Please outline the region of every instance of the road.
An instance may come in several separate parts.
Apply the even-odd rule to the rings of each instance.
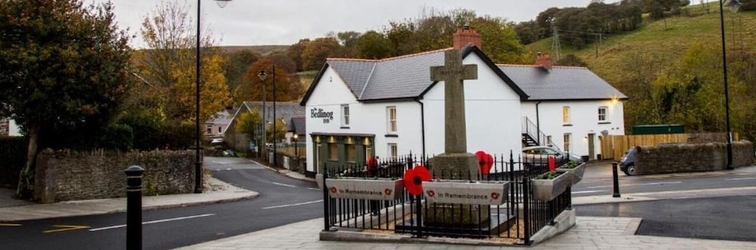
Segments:
[[[259,192],[260,196],[256,199],[229,203],[144,211],[143,216],[143,235],[144,249],[171,249],[274,227],[300,221],[322,217],[322,193],[317,190],[314,183],[288,178],[241,158],[223,158],[205,157],[205,166],[212,171],[214,177],[243,188]],[[0,249],[125,249],[125,213],[15,222],[7,225],[0,224]]]
[[[620,193],[625,196],[641,196],[660,200],[651,201],[587,205],[575,205],[577,216],[632,217],[643,218],[642,222],[636,234],[643,235],[743,241],[756,241],[756,236],[752,229],[756,222],[756,213],[752,212],[756,204],[756,167],[748,167],[730,171],[644,176],[626,176],[620,170]],[[605,162],[588,166],[583,181],[572,188],[574,196],[609,195],[613,193],[611,166]]]

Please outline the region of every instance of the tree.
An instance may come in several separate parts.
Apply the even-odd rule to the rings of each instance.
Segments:
[[[130,51],[127,32],[118,29],[114,21],[113,7],[111,3],[85,7],[81,0],[0,0],[0,108],[0,116],[8,116],[20,123],[28,136],[27,161],[19,176],[17,195],[21,198],[31,198],[36,156],[40,148],[55,144],[65,145],[66,141],[52,141],[49,136],[57,133],[64,140],[94,141],[113,119],[129,88],[128,72]]]
[[[253,63],[259,60],[263,57],[258,53],[248,49],[236,51],[231,53],[225,54],[225,62],[223,66],[224,75],[227,79],[228,89],[234,89],[244,81],[244,77],[249,66]],[[240,100],[233,100],[238,102]]]
[[[321,38],[317,38],[308,44],[306,49],[303,51],[302,56],[303,66],[304,70],[317,70],[321,68],[324,64],[327,58],[337,53],[341,47],[341,46],[335,38],[331,37],[325,37]]]
[[[357,43],[357,47],[359,52],[359,57],[369,59],[380,59],[388,57],[391,55],[391,44],[389,40],[382,34],[372,30],[363,34],[359,39]]]
[[[234,91],[234,95],[236,99],[247,101],[262,101],[264,94],[267,101],[273,101],[273,79],[272,68],[275,66],[276,101],[295,101],[300,99],[303,95],[305,91],[304,87],[299,81],[295,74],[291,73],[284,68],[276,64],[271,58],[265,58],[252,64],[249,68],[246,74],[245,83],[237,87]],[[267,72],[267,76],[264,81],[259,79],[258,74],[262,68]],[[263,83],[266,89],[265,94],[263,91]]]
[[[240,116],[238,121],[235,126],[236,130],[245,135],[251,140],[256,140],[257,128],[262,122],[262,117],[258,109],[254,108],[249,112],[243,112]]]
[[[277,119],[275,123],[275,133],[274,135],[273,128],[273,124],[269,124],[266,128],[266,137],[267,135],[266,141],[268,142],[272,142],[274,141],[279,142],[284,138],[287,131],[286,125],[283,119],[281,118],[282,119]]]
[[[481,50],[487,54],[495,63],[516,64],[526,64],[532,61],[529,54],[525,50],[523,46],[518,39],[512,25],[503,19],[489,16],[475,18],[471,24],[481,36],[482,42],[482,46]]]
[[[290,58],[295,62],[297,72],[299,72],[304,71],[302,55],[307,46],[310,42],[310,39],[300,39],[298,42],[288,47],[285,53]]]
[[[168,119],[180,121],[193,120],[195,115],[195,105],[189,105],[186,101],[195,98],[195,91],[187,91],[194,87],[196,59],[195,51],[196,45],[196,32],[191,26],[192,21],[188,13],[188,6],[174,1],[170,1],[157,6],[156,10],[147,16],[142,23],[141,34],[149,49],[145,50],[145,55],[139,63],[140,72],[146,80],[158,86],[161,98],[160,107]],[[225,77],[222,77],[224,61],[220,55],[220,50],[213,47],[212,33],[205,31],[201,39],[202,50],[201,61],[206,64],[201,69],[200,99],[211,106],[202,106],[200,119],[209,118],[230,103],[231,99]]]
[[[355,31],[343,31],[345,32],[341,32],[337,33],[337,37],[341,45],[348,48],[352,48],[356,46],[357,46],[357,42],[360,36],[360,33]]]
[[[214,116],[219,110],[223,110],[227,105],[231,103],[231,98],[222,68],[224,60],[220,54],[213,54],[202,59],[201,68],[200,91],[201,89],[200,102],[200,122],[206,121]],[[174,85],[171,89],[175,96],[170,97],[172,102],[170,106],[179,108],[180,112],[173,117],[185,121],[194,121],[196,114],[196,69],[192,67],[175,67],[172,75],[176,81]]]

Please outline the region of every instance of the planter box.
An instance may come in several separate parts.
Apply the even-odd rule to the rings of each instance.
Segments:
[[[465,204],[484,205],[501,205],[506,201],[508,196],[509,182],[505,181],[478,181],[474,182],[466,181],[433,181],[422,183],[425,194],[425,198],[431,203]]]
[[[575,185],[581,181],[583,177],[585,170],[586,163],[583,163],[571,169],[569,168],[557,168],[556,171],[561,172],[566,172],[570,175],[571,181],[571,186]]]
[[[570,186],[572,180],[569,173],[563,172],[557,172],[558,176],[553,179],[532,179],[532,192],[534,199],[544,201],[548,201],[552,200],[556,197],[564,192],[568,186]]]
[[[331,198],[348,199],[382,200],[394,200],[398,199],[402,196],[404,185],[402,179],[394,180],[383,178],[376,179],[354,178],[340,178],[336,179],[326,179],[326,186],[329,190],[328,193]],[[322,182],[318,185],[322,186]]]

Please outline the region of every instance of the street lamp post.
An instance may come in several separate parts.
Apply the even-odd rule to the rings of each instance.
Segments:
[[[730,123],[729,106],[729,96],[727,76],[728,72],[727,70],[726,49],[726,45],[724,23],[724,16],[723,7],[726,3],[729,10],[734,13],[738,11],[738,10],[742,4],[737,0],[728,0],[725,2],[724,0],[720,0],[720,24],[722,45],[723,69],[723,79],[725,98],[726,119],[727,139],[726,145],[727,149],[727,162],[726,169],[731,170],[733,169],[732,162],[732,136]]]
[[[295,130],[293,137],[295,145],[295,155],[297,159],[299,159],[298,152],[298,135]]]
[[[275,167],[277,166],[276,151],[276,120],[277,122],[276,115],[276,76],[275,65],[272,65],[273,90],[273,120],[272,118],[273,124],[273,153],[274,151],[273,160],[273,166]],[[264,81],[267,75],[266,70],[262,69],[258,72],[258,76],[263,82],[263,86],[265,86]]]
[[[200,125],[200,75],[201,61],[201,0],[197,0],[197,16],[196,51],[196,88],[195,103],[196,107],[195,120],[196,137],[195,154],[195,184],[194,193],[202,193],[203,185],[203,179],[200,143],[201,138]],[[225,7],[228,2],[233,0],[214,0],[221,8]]]

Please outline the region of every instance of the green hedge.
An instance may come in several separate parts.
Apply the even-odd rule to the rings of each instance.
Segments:
[[[0,186],[16,188],[18,182],[18,176],[25,163],[26,157],[26,141],[24,137],[14,137],[0,136],[0,159],[4,159],[0,163]]]

